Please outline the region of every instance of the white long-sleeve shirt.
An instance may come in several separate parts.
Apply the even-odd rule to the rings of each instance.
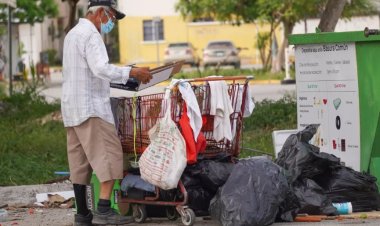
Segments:
[[[63,81],[61,105],[62,116],[65,128],[79,125],[91,117],[99,117],[108,122],[114,124],[114,120],[111,109],[110,100],[110,82],[125,84],[129,77],[131,67],[121,67],[109,64],[109,59],[104,42],[100,34],[92,22],[86,19],[79,19],[79,23],[67,34],[64,41],[63,56]]]

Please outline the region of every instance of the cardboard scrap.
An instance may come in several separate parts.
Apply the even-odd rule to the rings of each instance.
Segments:
[[[72,191],[66,191],[64,192],[47,193],[37,194],[36,197],[37,201],[35,205],[47,208],[71,208],[75,205],[74,192]]]

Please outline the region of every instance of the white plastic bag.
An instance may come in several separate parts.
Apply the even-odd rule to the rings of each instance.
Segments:
[[[168,101],[166,111],[164,117],[157,122],[155,126],[150,129],[149,136],[151,142],[147,148],[140,157],[139,164],[141,176],[142,179],[154,185],[166,190],[176,188],[180,178],[186,166],[187,161],[186,154],[186,146],[184,139],[181,134],[176,125],[171,118],[170,111],[170,97],[164,101]]]

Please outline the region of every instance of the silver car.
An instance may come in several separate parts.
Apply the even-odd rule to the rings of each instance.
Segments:
[[[236,48],[232,42],[230,41],[212,41],[208,43],[206,47],[203,51],[203,64],[205,68],[209,66],[226,65],[231,65],[235,67],[236,68],[240,68],[241,62],[239,55],[240,48]]]
[[[170,43],[166,49],[165,51],[164,60],[165,65],[174,61],[185,60],[185,64],[189,64],[189,65],[198,67],[199,65],[199,58],[196,52],[196,50],[191,43],[187,42],[180,42],[176,43]]]

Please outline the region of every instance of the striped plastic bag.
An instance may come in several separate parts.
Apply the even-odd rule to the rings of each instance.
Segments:
[[[156,125],[149,130],[149,137],[151,142],[139,159],[139,163],[141,178],[147,182],[166,190],[172,189],[177,187],[180,178],[185,168],[187,163],[185,142],[177,126],[171,118],[170,109],[170,98],[166,98],[163,100],[168,102],[164,117],[157,122]]]

